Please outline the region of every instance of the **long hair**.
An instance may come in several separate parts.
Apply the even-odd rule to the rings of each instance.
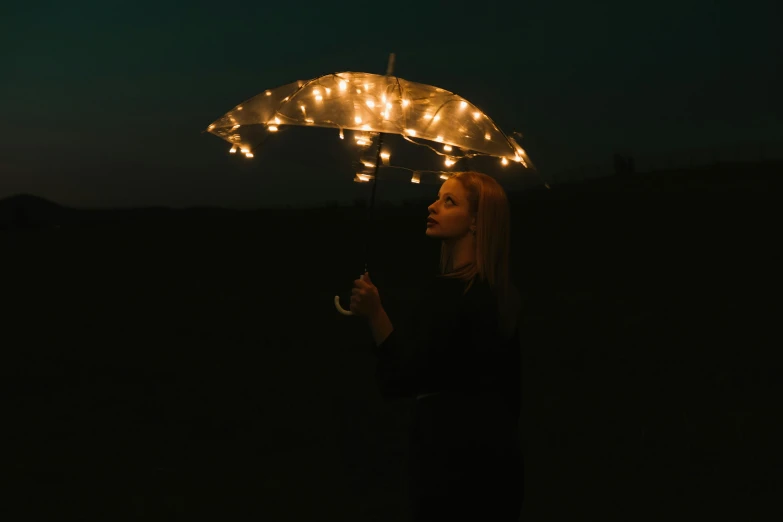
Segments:
[[[510,210],[506,193],[500,184],[492,177],[478,172],[468,171],[456,173],[451,177],[459,181],[468,194],[469,210],[476,218],[476,250],[475,263],[469,263],[455,270],[453,266],[451,252],[444,242],[441,247],[440,262],[440,278],[456,278],[467,282],[463,295],[469,290],[477,277],[483,281],[487,281],[498,303],[499,329],[503,338],[510,339],[521,318],[521,300],[519,292],[511,279],[510,224]]]

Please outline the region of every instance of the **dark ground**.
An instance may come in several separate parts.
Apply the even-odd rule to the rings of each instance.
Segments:
[[[331,299],[339,289],[344,305],[364,262],[365,211],[336,208],[313,211],[237,212],[216,210],[69,211],[30,197],[0,202],[0,244],[3,274],[2,377],[3,493],[0,515],[5,520],[401,520],[408,511],[403,478],[411,401],[383,402],[374,381],[375,362],[366,325],[336,313]],[[780,520],[783,479],[780,440],[780,272],[779,242],[781,165],[768,163],[608,178],[511,195],[514,275],[527,300],[523,336],[523,444],[526,461],[525,520]],[[393,321],[422,276],[435,271],[439,245],[424,237],[425,202],[407,207],[377,209],[370,272]]]

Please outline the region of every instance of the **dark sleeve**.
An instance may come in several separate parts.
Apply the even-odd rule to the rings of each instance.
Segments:
[[[385,398],[399,398],[446,389],[470,389],[477,386],[487,386],[484,378],[496,359],[489,347],[493,344],[496,316],[490,303],[485,302],[484,295],[477,291],[472,299],[464,300],[452,294],[428,295],[420,300],[407,323],[396,324],[394,318],[389,317],[395,329],[377,348],[373,342],[374,352],[377,356],[376,379],[381,395]]]

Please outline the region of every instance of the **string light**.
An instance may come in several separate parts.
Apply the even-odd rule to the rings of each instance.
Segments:
[[[248,158],[252,158],[254,157],[253,153],[250,152],[246,152],[245,155]]]
[[[365,122],[361,115],[364,111],[359,108],[354,117],[356,128],[347,123],[347,128],[361,129],[365,134],[356,136],[356,145],[363,148],[373,144],[374,138],[380,132],[395,132],[395,126],[406,141],[429,148],[444,158],[445,167],[456,165],[460,159],[483,155],[499,157],[502,166],[512,161],[528,167],[524,151],[511,136],[507,137],[495,127],[486,115],[464,99],[440,88],[432,88],[428,96],[426,91],[414,100],[405,97],[411,93],[398,90],[390,91],[391,85],[387,80],[372,84],[364,79],[374,79],[376,75],[357,75],[349,73],[343,77],[331,75],[333,84],[344,94],[352,84],[352,93],[347,97],[365,105],[372,111]],[[245,124],[238,124],[238,112],[245,108],[239,105],[220,120],[208,126],[208,130],[230,142],[237,142],[229,152],[236,153],[240,144],[246,137],[232,133],[245,125],[262,122],[244,120]],[[282,101],[294,100],[304,114],[301,118],[286,116],[286,123],[328,126],[339,127],[339,138],[344,141],[344,117],[351,117],[338,109],[334,122],[320,118],[318,122],[307,115],[307,108],[302,99],[292,100],[294,96],[288,95]],[[333,101],[324,99],[335,89],[318,84],[319,79],[296,83],[302,91],[304,87],[311,87],[314,101],[321,103]],[[498,140],[502,146],[507,140],[511,150],[506,152],[504,156],[474,151],[473,148],[482,149],[489,146],[481,143]],[[450,142],[457,143],[459,147],[445,144],[446,136],[440,135],[433,137],[426,129],[439,120],[443,114],[449,124],[438,128],[447,133]],[[392,116],[393,105],[399,102],[402,108],[410,107],[412,101],[416,103],[415,111],[422,110],[419,121],[409,119],[409,114],[401,111]],[[482,142],[479,134],[467,130],[468,113],[476,123],[487,117],[487,124]],[[282,119],[274,115],[266,124],[268,132],[279,132]],[[274,114],[278,98],[276,94],[275,100],[264,101]],[[427,139],[442,144],[442,152],[425,143]],[[388,151],[384,151],[381,158],[385,166],[389,164],[390,155]],[[240,146],[239,150],[249,157],[254,157],[247,147]],[[276,90],[266,90],[263,95],[270,98]],[[371,168],[375,164],[363,161],[364,167]],[[449,155],[455,148],[460,151],[458,156]],[[406,120],[412,122],[410,128],[403,125]],[[456,113],[469,108],[463,116]],[[421,138],[417,137],[420,129],[424,133]],[[353,90],[362,96],[354,98]],[[454,101],[458,101],[458,108],[452,105]],[[380,113],[373,113],[377,107]],[[216,130],[218,123],[222,128]],[[259,110],[254,106],[253,111]]]
[[[414,172],[411,179],[411,183],[420,184],[420,177],[419,173]]]

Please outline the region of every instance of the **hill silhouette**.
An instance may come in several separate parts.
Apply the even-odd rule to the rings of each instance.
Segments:
[[[404,519],[404,469],[410,401],[387,403],[378,396],[367,326],[334,310],[334,294],[345,303],[364,265],[365,239],[371,239],[369,268],[393,325],[402,329],[419,284],[436,270],[440,245],[424,236],[427,198],[376,210],[372,232],[366,233],[367,208],[335,206],[317,209],[237,211],[216,208],[91,210],[66,208],[28,195],[0,201],[0,210],[25,208],[28,227],[0,232],[6,278],[3,288],[3,423],[11,451],[3,465],[14,472],[6,496],[23,499],[30,519],[95,518],[143,499],[145,518],[171,519],[173,510],[198,512],[205,495],[223,518],[227,509],[264,510],[272,496],[284,507],[304,497],[341,512],[361,497],[394,520]],[[557,504],[571,521],[583,518],[585,506],[612,506],[619,521],[639,512],[663,520],[672,513],[728,514],[734,519],[758,520],[777,506],[779,485],[779,354],[776,275],[781,164],[740,164],[713,168],[604,178],[512,193],[512,274],[523,295],[522,435],[531,494],[525,518],[546,519]],[[92,491],[88,501],[72,503]]]

